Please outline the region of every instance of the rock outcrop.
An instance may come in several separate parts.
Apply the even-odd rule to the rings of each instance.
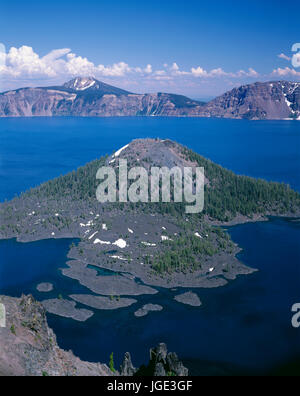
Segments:
[[[133,365],[131,360],[131,356],[129,352],[126,352],[124,358],[124,360],[120,368],[120,372],[121,376],[134,376],[137,371],[137,370]]]
[[[135,375],[140,376],[188,376],[188,369],[180,362],[176,353],[168,353],[166,344],[160,343],[157,347],[150,350],[150,361],[147,367],[143,366],[137,371]]]
[[[6,327],[0,329],[0,376],[107,376],[114,375],[105,364],[90,363],[82,361],[70,352],[64,351],[58,347],[55,335],[48,326],[45,311],[42,305],[31,296],[24,296],[20,299],[1,296],[0,301],[5,306],[6,312]]]

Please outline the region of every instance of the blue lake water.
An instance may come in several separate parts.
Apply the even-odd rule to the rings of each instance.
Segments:
[[[0,119],[0,201],[11,198],[18,193],[43,182],[72,170],[104,154],[111,153],[136,138],[156,137],[173,139],[187,146],[208,158],[238,173],[271,180],[289,183],[300,191],[300,123],[293,121],[257,121],[189,118],[151,118],[39,118],[17,119]]]
[[[300,357],[300,330],[291,327],[291,306],[300,300],[300,222],[281,219],[274,219],[266,223],[247,224],[230,228],[231,237],[243,248],[239,258],[248,265],[259,269],[258,273],[245,277],[241,277],[224,288],[197,291],[203,303],[202,308],[193,308],[176,303],[173,299],[176,292],[163,290],[156,296],[138,296],[138,304],[127,309],[116,311],[95,311],[95,316],[83,324],[48,314],[49,325],[56,331],[59,343],[63,348],[71,349],[81,358],[93,361],[108,361],[109,354],[114,351],[117,365],[126,351],[131,351],[135,365],[143,363],[148,358],[148,349],[159,342],[166,342],[171,350],[176,351],[194,373],[226,373],[265,371]],[[8,199],[28,188],[71,170],[101,155],[112,152],[134,138],[143,137],[157,137],[173,139],[188,146],[203,155],[238,173],[288,183],[300,192],[300,123],[284,121],[253,122],[232,120],[147,118],[129,119],[68,119],[0,119],[0,200]],[[62,276],[59,269],[65,265],[68,248],[73,240],[51,240],[25,244],[10,240],[0,242],[0,294],[19,296],[22,292],[31,293],[39,299],[89,291],[76,282]],[[164,306],[164,310],[142,318],[135,318],[133,313],[141,305],[150,301]],[[46,281],[52,282],[55,287],[54,292],[44,295],[36,291],[36,284]]]

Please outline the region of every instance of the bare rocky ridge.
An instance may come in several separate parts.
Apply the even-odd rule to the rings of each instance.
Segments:
[[[41,88],[26,88],[0,93],[0,117],[64,116],[79,116],[83,117],[94,116],[100,117],[119,116],[183,116],[206,117],[218,117],[244,119],[300,119],[300,83],[281,81],[265,83],[257,83],[236,88],[213,100],[208,103],[199,102],[180,95],[165,93],[143,94],[136,94],[114,87],[91,78],[82,78],[78,77],[61,86]]]
[[[261,83],[256,83],[251,85],[247,85],[236,88],[213,100],[206,105],[205,110],[210,117],[238,118],[249,119],[300,119],[300,83],[282,81],[277,82]]]
[[[20,299],[3,296],[1,296],[0,301],[5,305],[6,311],[6,328],[0,328],[0,376],[107,376],[114,375],[105,364],[99,364],[84,362],[74,356],[72,352],[68,352],[63,350],[58,347],[55,335],[52,330],[48,327],[45,311],[42,305],[34,300],[32,296],[24,296]]]
[[[113,116],[146,116],[163,115],[167,116],[171,115],[175,116],[188,115],[190,109],[197,107],[201,107],[202,103],[190,99],[183,96],[177,95],[160,93],[154,94],[134,94],[106,84],[91,78],[77,78],[61,86],[57,87],[37,88],[25,88],[7,92],[0,94],[0,117],[54,116],[100,116],[104,117]]]

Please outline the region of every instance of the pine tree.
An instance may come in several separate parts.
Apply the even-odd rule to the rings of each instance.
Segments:
[[[114,373],[115,373],[116,369],[115,371],[114,364],[114,353],[112,352],[110,356],[109,366],[111,371]]]

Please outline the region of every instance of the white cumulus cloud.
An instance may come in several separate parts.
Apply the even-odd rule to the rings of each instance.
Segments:
[[[169,68],[167,64],[164,64],[165,70],[153,70],[152,64],[147,64],[146,67],[130,67],[126,62],[121,62],[106,66],[102,64],[97,65],[85,57],[75,54],[69,48],[55,49],[41,58],[30,46],[23,46],[19,48],[13,47],[9,49],[8,53],[0,52],[0,66],[1,64],[0,75],[2,76],[23,79],[51,79],[77,76],[114,77],[124,77],[129,75],[150,76],[154,78],[162,77],[167,78],[184,77],[184,76],[209,78],[218,77],[258,77],[258,73],[252,69],[245,72],[241,70],[237,73],[228,73],[219,68],[207,71],[200,67],[192,67],[190,71],[181,70],[176,61]]]
[[[51,78],[69,76],[83,75],[120,77],[132,72],[143,73],[142,69],[136,68],[132,68],[124,62],[120,62],[109,66],[101,65],[103,64],[96,65],[85,57],[79,56],[73,53],[67,48],[53,50],[46,55],[42,57],[35,53],[32,47],[27,46],[23,46],[19,48],[12,47],[6,55],[2,53],[1,58],[3,67],[0,70],[1,75],[8,77],[32,78],[37,77]],[[152,73],[152,68],[150,64],[145,68],[145,73]]]
[[[103,79],[112,84],[130,88],[134,86],[139,86],[143,89],[152,87],[157,90],[160,86],[169,88],[178,87],[178,91],[182,92],[182,87],[196,89],[202,84],[210,84],[213,79],[219,83],[230,87],[231,83],[236,85],[245,81],[264,77],[252,68],[235,72],[225,71],[220,66],[207,71],[202,65],[193,66],[186,70],[182,69],[177,62],[169,63],[163,63],[163,67],[157,68],[150,64],[133,66],[123,61],[109,65],[97,64],[86,57],[76,54],[69,48],[54,49],[45,55],[38,54],[32,47],[24,45],[19,48],[11,47],[6,53],[4,47],[0,51],[0,71],[1,89],[10,89],[29,85],[33,86],[58,84],[76,76],[91,76],[99,79]],[[276,69],[272,74],[298,76],[299,74],[291,69]]]
[[[196,68],[192,68],[191,70],[191,74],[198,78],[201,77],[205,78],[222,77],[241,78],[243,77],[256,78],[260,76],[258,72],[256,72],[253,68],[249,68],[248,71],[241,70],[235,73],[225,71],[221,68],[212,69],[211,71],[207,71],[201,67],[199,66]]]
[[[278,68],[273,70],[272,74],[273,76],[282,77],[300,77],[300,72],[299,72],[294,69],[287,67],[285,68]]]
[[[145,73],[150,74],[153,72],[152,65],[148,64],[144,70]]]

